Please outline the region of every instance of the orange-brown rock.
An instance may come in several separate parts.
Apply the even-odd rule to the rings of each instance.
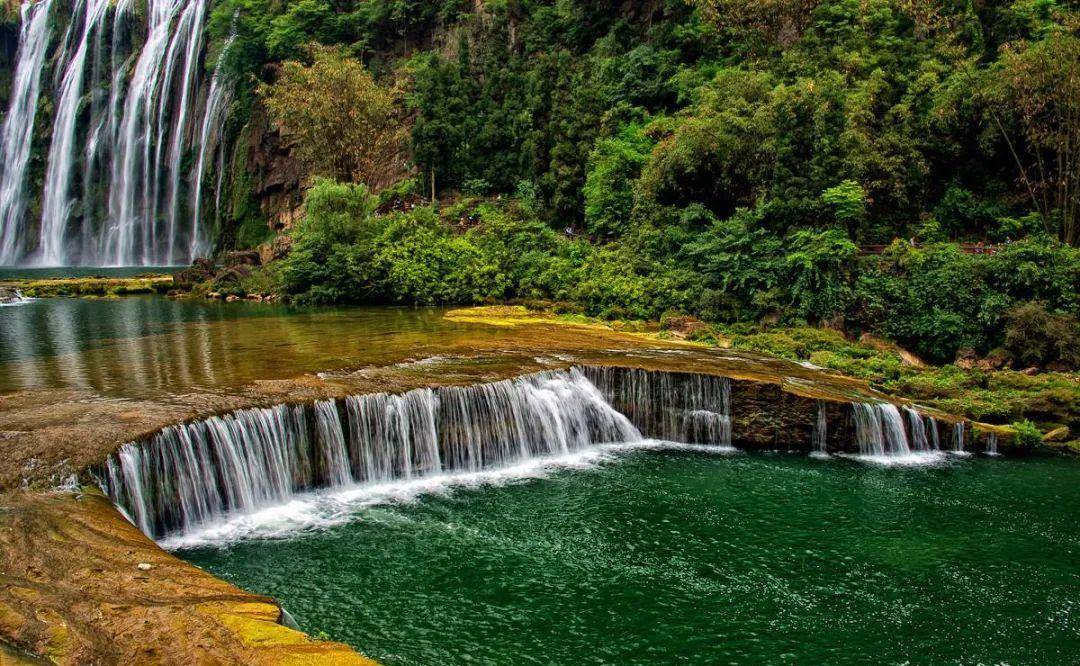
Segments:
[[[32,664],[31,654],[59,664],[330,664],[369,666],[373,663],[342,644],[315,640],[279,623],[281,609],[273,600],[244,591],[166,553],[123,518],[98,493],[15,493],[0,497],[0,643],[8,647],[0,652],[0,663],[22,659]]]

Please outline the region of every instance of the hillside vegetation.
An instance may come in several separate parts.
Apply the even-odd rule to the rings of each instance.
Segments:
[[[656,0],[648,2],[551,1],[223,0],[214,8],[210,31],[219,40],[236,35],[223,63],[243,81],[233,115],[264,107],[307,173],[306,216],[288,232],[292,252],[248,278],[214,286],[225,293],[274,291],[299,302],[460,303],[541,299],[563,309],[611,319],[655,319],[678,312],[716,322],[773,322],[887,336],[930,362],[950,362],[960,354],[991,355],[998,365],[1076,368],[1080,279],[1080,18],[1071,3],[1037,0],[974,3],[915,0]],[[402,166],[396,185],[376,192],[374,170],[398,160]]]

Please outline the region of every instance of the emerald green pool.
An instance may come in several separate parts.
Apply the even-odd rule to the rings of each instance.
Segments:
[[[638,449],[520,479],[502,474],[497,484],[433,487],[409,500],[342,502],[322,515],[331,526],[274,539],[250,539],[181,550],[177,554],[245,588],[277,597],[305,631],[346,642],[385,664],[496,664],[959,663],[1066,664],[1080,657],[1080,465],[1066,460],[1007,461],[975,457],[921,467],[880,467],[845,459],[818,460],[794,455],[709,454],[696,451]]]

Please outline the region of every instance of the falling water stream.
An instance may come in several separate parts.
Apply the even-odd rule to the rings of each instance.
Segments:
[[[117,0],[77,0],[70,5],[54,6],[53,0],[29,0],[24,3],[12,95],[0,137],[0,265],[41,265],[154,266],[186,264],[210,248],[203,187],[215,149],[223,159],[223,126],[232,90],[218,60],[211,77],[204,76],[205,26],[209,0]],[[28,191],[29,156],[35,147],[46,155],[44,185],[40,193]],[[45,97],[52,102],[51,133],[46,137],[34,137],[35,116]],[[30,202],[40,199],[40,219],[32,219]],[[54,32],[56,24],[67,26],[61,35]],[[190,157],[195,168],[184,168]]]
[[[33,130],[37,114],[42,70],[51,32],[50,14],[53,0],[43,0],[36,3],[25,2],[21,8],[21,25],[10,103],[0,133],[0,225],[0,265],[12,263],[21,257],[25,209],[26,171],[30,156]]]
[[[596,444],[637,441],[643,437],[627,418],[613,409],[581,371],[543,373],[469,388],[421,389],[396,396],[381,394],[348,398],[343,405],[335,401],[320,401],[311,406],[282,406],[247,410],[166,429],[149,441],[125,445],[106,465],[101,480],[111,498],[143,532],[158,539],[173,532],[190,532],[228,516],[286,503],[299,494],[318,489],[338,489],[439,475],[501,468],[530,459],[572,454]]]

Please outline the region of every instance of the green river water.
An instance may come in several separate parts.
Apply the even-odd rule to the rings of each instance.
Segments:
[[[841,458],[822,460],[793,455],[720,455],[684,450],[636,450],[522,479],[508,472],[497,484],[446,487],[402,501],[338,507],[337,526],[271,539],[249,539],[179,550],[177,554],[245,588],[279,598],[304,630],[345,642],[386,664],[745,664],[750,663],[1069,664],[1080,658],[1080,465],[1064,460],[1005,461],[978,456],[919,467],[881,467]]]

